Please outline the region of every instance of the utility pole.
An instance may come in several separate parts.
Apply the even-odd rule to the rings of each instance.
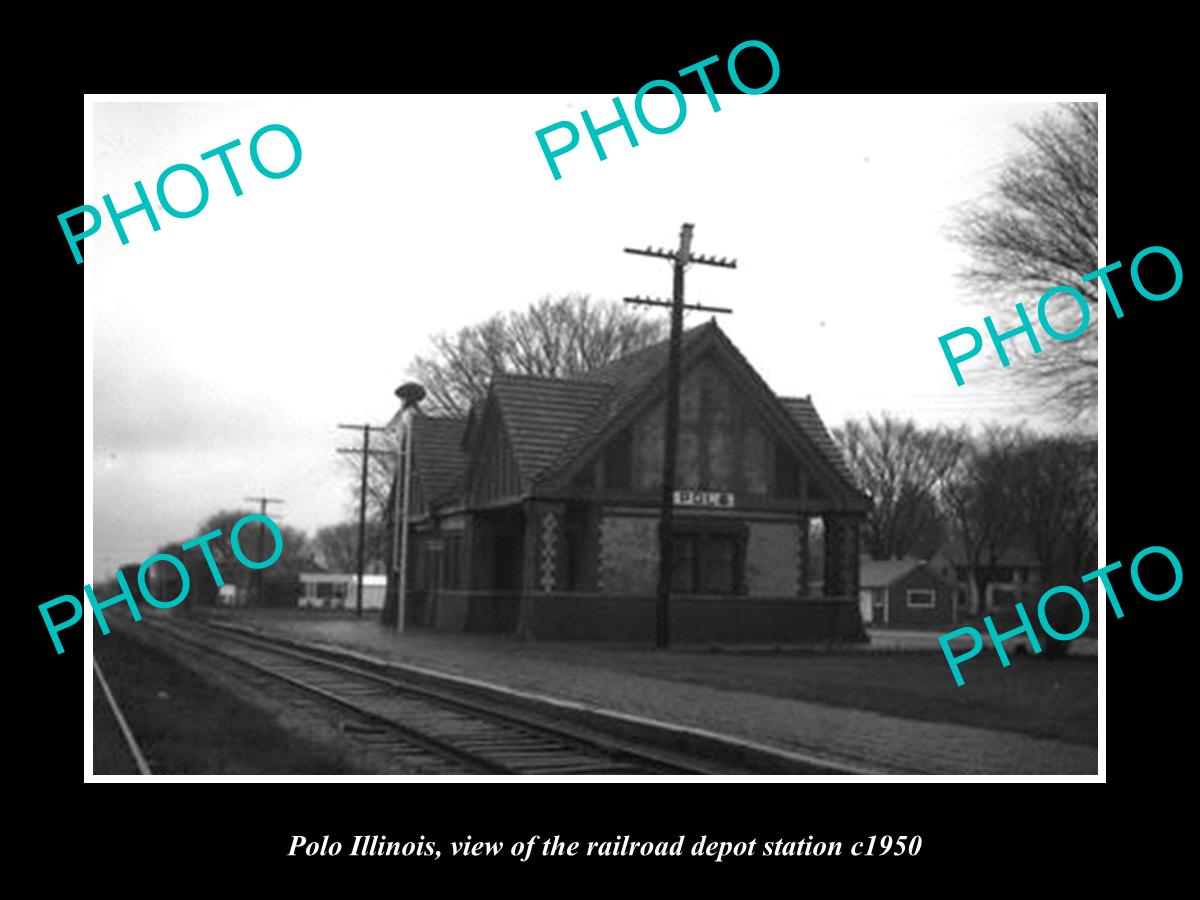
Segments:
[[[363,429],[363,446],[361,451],[355,448],[339,448],[338,453],[362,453],[359,530],[357,554],[357,589],[356,614],[361,619],[363,608],[363,589],[365,558],[366,500],[368,469],[369,458],[372,452],[386,455],[384,451],[371,451],[369,444],[371,430],[386,431],[386,429],[364,424],[339,424],[337,428],[353,430]]]
[[[684,274],[689,264],[696,263],[726,268],[736,268],[736,260],[719,259],[690,253],[694,224],[684,223],[681,228],[679,248],[674,251],[625,248],[625,252],[671,260],[673,267],[673,296],[671,301],[637,297],[624,298],[624,302],[639,305],[666,307],[671,309],[667,393],[659,538],[659,566],[656,596],[656,626],[655,645],[657,649],[667,648],[669,641],[669,606],[674,560],[673,517],[679,422],[680,364],[683,313],[685,309],[718,313],[732,313],[731,309],[684,303]]]
[[[268,503],[284,503],[284,500],[265,496],[258,497],[244,497],[243,501],[260,503],[260,515],[266,516]],[[258,568],[255,572],[255,604],[262,606],[262,570]],[[266,526],[264,522],[260,522],[260,526],[258,535],[257,556],[258,561],[262,561],[264,557],[264,542]]]

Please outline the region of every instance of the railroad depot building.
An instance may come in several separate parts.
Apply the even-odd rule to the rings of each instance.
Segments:
[[[414,415],[405,624],[449,631],[510,632],[535,639],[653,640],[668,349],[665,341],[617,360],[583,378],[496,377],[485,400],[462,419]],[[674,562],[670,614],[671,639],[680,642],[859,640],[865,638],[859,608],[859,528],[870,503],[855,487],[835,445],[809,399],[777,397],[714,321],[685,331],[682,339],[680,413],[674,517]],[[814,560],[810,536],[816,518],[824,523],[823,558]],[[394,571],[389,576],[389,607],[394,610],[398,585]]]

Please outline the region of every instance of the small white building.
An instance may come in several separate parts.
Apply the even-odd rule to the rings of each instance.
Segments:
[[[228,607],[246,606],[246,598],[238,590],[236,584],[225,583],[218,590],[216,605]]]
[[[301,592],[298,601],[298,608],[340,609],[357,610],[357,575],[344,573],[300,573]],[[363,579],[363,610],[379,610],[383,608],[387,579],[386,575],[364,574]]]

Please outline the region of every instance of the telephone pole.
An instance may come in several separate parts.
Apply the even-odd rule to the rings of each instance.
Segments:
[[[669,641],[669,606],[674,560],[673,516],[679,422],[680,364],[683,313],[685,309],[718,313],[732,313],[731,309],[684,303],[684,272],[690,264],[695,263],[726,268],[736,268],[736,261],[690,253],[694,224],[684,223],[681,228],[679,248],[675,251],[625,248],[624,252],[667,259],[673,264],[673,296],[671,301],[638,297],[624,298],[624,302],[639,305],[666,307],[671,310],[667,393],[659,538],[659,566],[656,596],[656,626],[655,645],[657,649],[667,648]]]
[[[371,451],[369,444],[371,431],[386,431],[386,429],[364,424],[339,424],[338,429],[361,430],[363,435],[363,446],[361,450],[354,448],[338,448],[339,453],[362,453],[359,527],[357,561],[357,589],[356,614],[361,619],[363,608],[363,588],[365,557],[366,499],[369,456],[373,453],[386,455],[385,451]]]
[[[244,497],[243,501],[260,503],[260,514],[266,516],[268,503],[284,503],[284,500],[265,496],[257,497]],[[258,568],[255,572],[255,604],[262,606],[262,570]],[[258,561],[262,561],[264,557],[264,542],[266,526],[264,522],[260,522],[260,526],[258,535],[257,556]]]

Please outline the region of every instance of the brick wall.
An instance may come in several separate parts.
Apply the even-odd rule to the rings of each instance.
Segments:
[[[826,529],[825,536],[825,593],[830,596],[859,596],[859,531],[863,517],[858,514],[829,514],[824,515]]]
[[[653,595],[657,581],[658,553],[658,517],[610,516],[602,517],[600,525],[599,559],[600,589],[605,594],[621,596]]]
[[[866,640],[854,598],[829,598],[802,600],[795,598],[675,598],[671,601],[670,628],[672,644],[779,643],[853,642]],[[545,640],[612,640],[650,645],[654,639],[655,605],[653,596],[628,597],[588,594],[539,594],[527,599],[523,607],[522,632],[527,638]]]
[[[750,522],[745,568],[745,582],[750,596],[766,596],[783,597],[796,595],[800,570],[799,526],[794,523]]]
[[[711,359],[698,363],[684,374],[681,386],[676,486],[759,494],[771,493],[774,479],[774,450],[767,431],[737,386]],[[633,426],[634,485],[643,491],[661,487],[664,420],[664,403],[657,403],[645,412]]]
[[[444,632],[492,633],[513,633],[517,628],[521,599],[520,593],[500,592],[443,591],[434,599],[429,617],[432,630]]]

